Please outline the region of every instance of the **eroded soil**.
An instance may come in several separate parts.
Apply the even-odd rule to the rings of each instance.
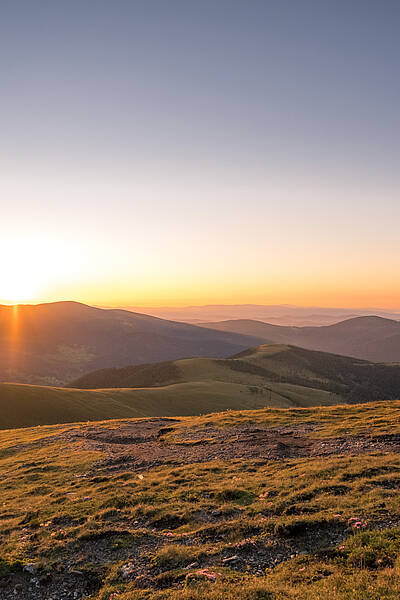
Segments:
[[[266,428],[244,425],[237,427],[222,428],[208,427],[202,430],[184,430],[176,443],[165,440],[165,434],[174,423],[174,419],[149,419],[141,421],[121,424],[114,428],[106,428],[91,426],[61,435],[75,441],[83,441],[88,449],[102,452],[108,455],[106,459],[97,463],[94,469],[110,471],[131,468],[138,471],[165,464],[185,464],[207,462],[213,460],[232,460],[237,459],[275,461],[304,458],[315,458],[364,454],[370,452],[400,452],[400,433],[371,436],[361,435],[322,439],[314,439],[309,435],[316,425],[303,425],[290,427]]]
[[[43,553],[38,542],[38,529],[44,528],[56,540],[63,540],[58,546],[58,568],[48,571],[35,567],[32,573],[24,569],[0,578],[0,600],[75,600],[95,597],[102,588],[107,569],[117,564],[124,583],[132,583],[136,588],[159,589],[183,586],[187,574],[200,569],[231,569],[237,573],[261,576],[281,563],[293,558],[318,552],[327,553],[353,535],[348,520],[331,516],[307,521],[307,517],[320,510],[311,497],[299,494],[284,510],[270,509],[276,492],[261,495],[265,502],[255,517],[246,513],[246,505],[230,505],[229,512],[221,510],[224,500],[216,500],[214,505],[193,503],[186,518],[174,513],[174,506],[159,517],[143,512],[143,516],[113,507],[93,514],[89,533],[79,534],[89,517],[85,511],[80,518],[59,515],[58,510],[49,522],[19,520],[17,529],[30,545],[32,558],[37,563],[40,557],[48,559],[53,547]],[[100,452],[103,456],[81,474],[74,474],[71,490],[62,501],[81,501],[90,503],[92,496],[78,497],[75,485],[93,491],[119,480],[121,495],[126,484],[132,494],[131,482],[124,483],[124,475],[142,478],[154,467],[192,465],[203,463],[238,461],[238,474],[244,464],[248,473],[271,463],[294,464],[297,459],[371,455],[386,453],[400,453],[400,434],[358,435],[324,439],[312,437],[318,422],[272,428],[247,423],[223,428],[208,426],[201,429],[183,428],[175,438],[169,434],[179,421],[173,419],[153,418],[139,421],[128,421],[72,427],[60,433],[17,447],[32,450],[59,442],[66,448]],[[179,572],[152,562],[151,555],[171,545],[195,549],[208,548],[196,558],[184,561]],[[397,474],[381,479],[382,471],[377,470],[368,483],[369,487],[383,489],[395,494],[400,484]],[[400,518],[382,507],[382,516],[370,521],[367,526],[376,529],[398,527]],[[332,485],[318,488],[318,492],[340,497],[348,492],[352,473],[346,473],[346,477]],[[289,525],[265,532],[264,522],[278,515],[300,518]],[[28,476],[38,477],[50,467],[39,467],[33,462],[17,465],[16,471],[24,469]],[[242,517],[249,518],[247,536],[238,542],[232,542],[232,533],[240,525]],[[7,544],[7,531],[12,531],[13,515],[6,511],[0,518],[10,522],[10,530],[5,529],[2,541]],[[191,529],[183,527],[192,521],[196,524]],[[93,522],[102,518],[101,523],[93,529]],[[88,571],[82,565],[91,565]]]

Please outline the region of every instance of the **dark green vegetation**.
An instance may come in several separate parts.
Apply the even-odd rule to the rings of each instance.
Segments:
[[[275,343],[292,344],[306,348],[356,357],[377,362],[400,362],[400,322],[394,320],[373,316],[365,316],[346,320],[333,325],[317,327],[313,326],[303,327],[280,326],[253,320],[233,320],[204,324],[203,326],[223,331],[252,336],[269,343]]]
[[[105,388],[122,388],[153,387],[167,385],[184,381],[184,365],[189,362],[185,360],[171,361],[130,366],[119,368],[106,368],[86,374],[65,386],[69,388],[94,389]],[[207,365],[214,360],[213,359],[204,361]],[[203,358],[196,361],[203,364]]]
[[[196,326],[160,319],[146,315],[120,310],[104,310],[73,302],[60,302],[33,306],[23,305],[16,307],[0,306],[0,381],[52,385],[61,385],[89,371],[100,368],[167,360],[195,356],[228,356],[254,344],[254,339],[247,336],[217,331],[213,332]]]
[[[300,409],[229,412],[190,418],[116,421],[86,425],[65,425],[0,432],[1,505],[0,510],[0,598],[36,600],[89,597],[98,600],[337,600],[396,600],[400,594],[400,401],[351,406]]]
[[[73,383],[74,388],[62,388],[0,383],[0,428],[7,428],[126,417],[196,415],[229,409],[254,409],[266,406],[285,407],[303,407],[400,398],[400,366],[380,364],[288,346],[271,345],[258,347],[243,352],[231,359],[190,359],[115,369],[107,369],[92,373]]]
[[[201,359],[181,360],[173,362],[134,366],[118,369],[105,369],[86,375],[67,386],[86,389],[103,388],[151,387],[199,381],[211,381],[228,383],[247,384],[252,387],[254,394],[263,394],[267,402],[269,395],[268,383],[283,383],[330,392],[348,402],[359,402],[386,399],[395,399],[400,397],[400,365],[386,364],[377,364],[352,358],[290,346],[278,345],[266,345],[246,350],[230,359]]]

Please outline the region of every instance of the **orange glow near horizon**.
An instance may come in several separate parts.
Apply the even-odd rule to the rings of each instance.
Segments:
[[[344,251],[313,253],[308,249],[295,254],[284,246],[268,253],[267,243],[263,255],[258,247],[235,248],[225,254],[215,244],[203,249],[193,245],[193,253],[180,253],[173,247],[155,247],[153,254],[147,253],[138,245],[135,252],[116,244],[111,247],[105,246],[102,239],[81,242],[64,238],[48,237],[34,238],[27,236],[0,241],[0,253],[5,258],[0,279],[0,304],[33,304],[69,300],[105,307],[178,307],[213,304],[255,304],[266,305],[289,304],[300,306],[310,306],[352,308],[373,308],[396,310],[400,309],[400,282],[396,274],[397,265],[378,252],[366,262],[363,256],[347,256]]]
[[[99,295],[95,293],[89,295],[73,294],[69,295],[41,296],[25,293],[26,288],[14,288],[12,294],[5,294],[0,296],[0,305],[12,306],[27,305],[67,301],[74,301],[105,308],[167,308],[183,308],[193,306],[218,305],[243,305],[247,304],[260,305],[291,305],[301,307],[341,308],[353,308],[366,309],[371,308],[400,311],[400,301],[390,295],[378,295],[344,294],[336,296],[319,294],[292,295],[288,296],[275,295],[239,296],[234,295],[214,296],[197,295],[183,299],[179,297],[162,296],[140,296],[135,292],[131,294],[111,297]]]
[[[276,267],[264,272],[263,265],[250,271],[239,265],[237,274],[231,269],[224,270],[216,264],[206,272],[202,269],[184,272],[179,267],[172,268],[166,273],[157,272],[152,264],[148,265],[149,272],[154,274],[154,279],[148,276],[146,263],[132,275],[124,264],[125,273],[115,275],[112,262],[101,274],[82,260],[82,269],[66,254],[47,254],[43,261],[37,253],[27,253],[23,250],[19,255],[14,253],[4,269],[0,282],[0,304],[33,304],[69,300],[73,300],[96,306],[111,307],[178,307],[213,304],[255,304],[266,305],[289,304],[300,306],[310,306],[352,308],[375,308],[396,310],[400,308],[400,283],[395,281],[392,275],[381,270],[378,279],[361,270],[338,273],[339,267],[314,272],[291,272],[279,273]]]
[[[304,290],[288,289],[274,291],[270,289],[264,293],[260,290],[248,289],[248,293],[241,292],[233,287],[222,292],[218,289],[214,290],[207,286],[203,289],[188,289],[180,295],[178,289],[165,290],[161,289],[148,290],[116,288],[112,285],[103,284],[89,289],[82,289],[71,286],[69,294],[66,290],[47,295],[40,295],[28,294],[29,289],[22,286],[9,289],[12,294],[0,294],[0,304],[12,305],[21,304],[34,304],[72,300],[90,305],[108,308],[141,307],[161,308],[198,306],[207,305],[231,305],[244,304],[267,305],[292,305],[302,307],[347,308],[374,308],[398,311],[400,307],[400,294],[393,294],[393,290],[376,292],[368,289],[355,291],[344,289],[340,292],[337,288],[333,290],[327,289],[314,289],[310,286]]]

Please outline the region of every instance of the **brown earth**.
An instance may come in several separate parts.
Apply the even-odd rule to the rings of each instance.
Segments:
[[[270,461],[286,461],[291,459],[351,456],[369,453],[400,452],[400,434],[360,435],[321,439],[311,437],[319,423],[311,423],[270,428],[252,424],[244,424],[222,428],[208,426],[201,429],[181,429],[175,439],[169,435],[179,420],[163,418],[137,420],[75,427],[32,443],[22,444],[17,448],[41,446],[59,440],[65,444],[103,453],[103,457],[92,465],[87,472],[79,476],[94,482],[107,481],[112,474],[121,477],[121,472],[132,470],[138,473],[158,466],[200,463],[216,460],[250,460],[261,465]],[[23,598],[27,600],[51,600],[78,599],[94,595],[100,588],[106,564],[124,561],[122,569],[126,581],[134,581],[137,587],[162,588],[183,583],[179,578],[172,583],[162,569],[149,563],[148,553],[172,544],[177,544],[196,548],[207,542],[224,542],[231,523],[240,517],[243,507],[232,508],[230,517],[218,510],[201,511],[195,516],[204,525],[191,533],[175,533],[181,524],[175,515],[164,515],[158,522],[145,517],[133,520],[119,511],[111,511],[109,527],[81,539],[77,555],[75,541],[66,542],[64,561],[60,571],[31,574],[25,570],[0,579],[0,600]],[[329,551],[350,536],[349,527],[345,520],[314,521],[311,527],[302,521],[285,532],[277,532],[264,539],[251,539],[243,546],[228,545],[217,554],[202,557],[199,563],[188,564],[185,569],[229,567],[236,571],[260,576],[270,569],[294,556]],[[371,528],[394,527],[399,525],[399,518],[384,514],[382,519],[368,524]],[[115,535],[128,540],[137,531],[141,533],[134,543],[123,544],[117,550],[110,547],[110,539]],[[62,527],[79,525],[78,521],[65,522],[58,516],[48,523],[48,530],[55,533]],[[82,572],[78,559],[94,565],[93,574]],[[36,531],[23,527],[20,532],[35,541]],[[378,482],[390,489],[397,485],[397,479]],[[345,485],[337,485],[334,492],[339,495],[347,489]],[[184,572],[179,577],[186,578]],[[225,530],[218,524],[224,524]]]
[[[236,427],[222,428],[208,427],[201,430],[183,430],[177,442],[165,441],[164,436],[177,421],[173,419],[154,418],[135,422],[122,423],[115,427],[106,429],[100,426],[88,426],[83,429],[77,429],[61,434],[61,437],[80,442],[89,450],[105,453],[107,458],[96,463],[94,470],[112,471],[130,468],[139,471],[166,464],[186,464],[206,462],[213,460],[233,460],[237,459],[271,461],[283,461],[289,459],[326,457],[364,454],[370,452],[400,452],[400,434],[368,435],[356,435],[336,438],[314,439],[308,435],[315,428],[314,424],[265,428],[249,424]]]

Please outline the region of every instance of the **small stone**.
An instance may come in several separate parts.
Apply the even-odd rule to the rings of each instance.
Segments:
[[[34,563],[28,563],[24,565],[24,570],[33,575],[35,575],[37,571],[36,567]]]
[[[226,563],[236,561],[234,560],[238,560],[238,556],[236,555],[234,555],[234,556],[223,559],[222,562]]]

